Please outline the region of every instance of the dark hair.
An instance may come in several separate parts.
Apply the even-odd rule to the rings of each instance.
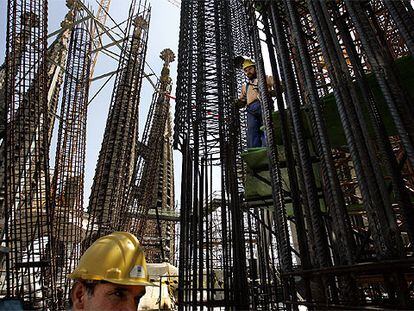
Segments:
[[[97,284],[102,283],[102,281],[91,280],[87,280],[77,279],[79,280],[75,280],[75,281],[73,284],[69,294],[69,309],[73,308],[72,294],[75,287],[78,283],[82,284],[86,289],[88,296],[93,296],[95,288]]]
[[[89,281],[83,281],[82,279],[82,282],[86,289],[86,291],[89,296],[93,296],[95,288],[98,283],[102,283],[102,281],[93,281],[87,280]]]

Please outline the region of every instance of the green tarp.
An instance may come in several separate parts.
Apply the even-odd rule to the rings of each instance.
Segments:
[[[340,119],[336,105],[334,94],[330,94],[322,98],[322,108],[330,142],[332,148],[343,146],[347,144],[345,136]],[[380,88],[373,73],[366,76],[366,77],[373,93],[380,114],[387,130],[387,133],[391,136],[397,134],[391,116],[389,112]],[[395,63],[396,67],[402,86],[406,89],[413,100],[414,100],[414,61],[412,57],[399,58]],[[305,128],[305,134],[309,135],[305,138],[310,138],[312,131],[310,124],[310,119],[309,112],[302,106],[302,118]],[[282,146],[280,117],[279,112],[274,112],[273,117],[277,138],[277,144]],[[367,121],[369,119],[367,109],[364,104],[361,108]],[[368,131],[373,135],[373,130],[369,126]]]
[[[245,189],[245,196],[246,200],[259,200],[262,198],[271,198],[272,194],[272,190],[270,182],[270,176],[268,166],[267,148],[250,148],[241,155],[247,166],[246,172]],[[290,193],[289,179],[285,165],[285,155],[283,146],[278,146],[278,151],[282,181],[282,187],[285,193]],[[318,168],[318,164],[314,162],[313,167],[318,187],[320,187],[320,180]],[[294,214],[290,203],[289,203],[285,205],[289,216]]]

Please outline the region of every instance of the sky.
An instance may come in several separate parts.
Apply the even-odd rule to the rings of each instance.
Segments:
[[[160,0],[148,0],[152,6],[151,14],[145,72],[150,73],[152,69],[158,77],[162,68],[162,61],[159,57],[160,52],[166,48],[172,49],[177,57],[179,30],[179,8],[171,3],[178,1]],[[91,103],[88,110],[87,134],[84,199],[84,208],[88,205],[89,197],[99,152],[101,145],[110,103],[114,77]],[[48,33],[57,30],[67,11],[66,0],[48,0]],[[140,129],[138,133],[142,134],[153,92],[153,87],[145,78],[142,85],[139,117]],[[7,0],[0,0],[0,63],[4,63],[6,44]],[[118,23],[126,19],[131,0],[112,0],[109,14]],[[95,70],[95,77],[117,69],[117,64],[114,60],[104,54],[100,53]],[[174,151],[175,183],[176,202],[179,197],[181,158],[179,151]],[[92,83],[90,91],[90,99],[106,80],[102,79]],[[174,83],[173,91],[176,85],[176,76],[177,58],[171,65],[171,75]],[[54,147],[57,135],[54,135],[50,157],[50,167],[54,167]],[[82,0],[85,4],[90,5],[95,11],[98,7],[96,0]],[[171,101],[172,115],[174,112],[174,101]],[[110,28],[113,24],[108,18],[107,24]],[[108,39],[104,37],[104,42],[109,43]],[[112,51],[119,53],[119,48]],[[57,129],[57,123],[54,128]]]

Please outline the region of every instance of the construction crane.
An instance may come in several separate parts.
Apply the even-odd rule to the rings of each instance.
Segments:
[[[180,8],[181,4],[181,1],[179,0],[166,0],[174,6],[178,8]]]
[[[104,32],[103,27],[96,26],[92,30],[91,35],[93,39],[92,46],[94,52],[92,55],[91,65],[90,72],[90,79],[92,79],[97,61],[99,53],[99,51],[102,46],[102,36]],[[105,26],[108,17],[108,13],[111,2],[111,0],[100,0],[99,7],[94,20],[96,25],[97,22],[101,26]]]

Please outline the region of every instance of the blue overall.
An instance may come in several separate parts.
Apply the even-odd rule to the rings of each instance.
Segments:
[[[250,148],[258,147],[262,147],[266,146],[265,137],[264,132],[259,129],[263,124],[261,106],[260,101],[256,100],[248,105],[246,109],[247,113],[247,147]]]

